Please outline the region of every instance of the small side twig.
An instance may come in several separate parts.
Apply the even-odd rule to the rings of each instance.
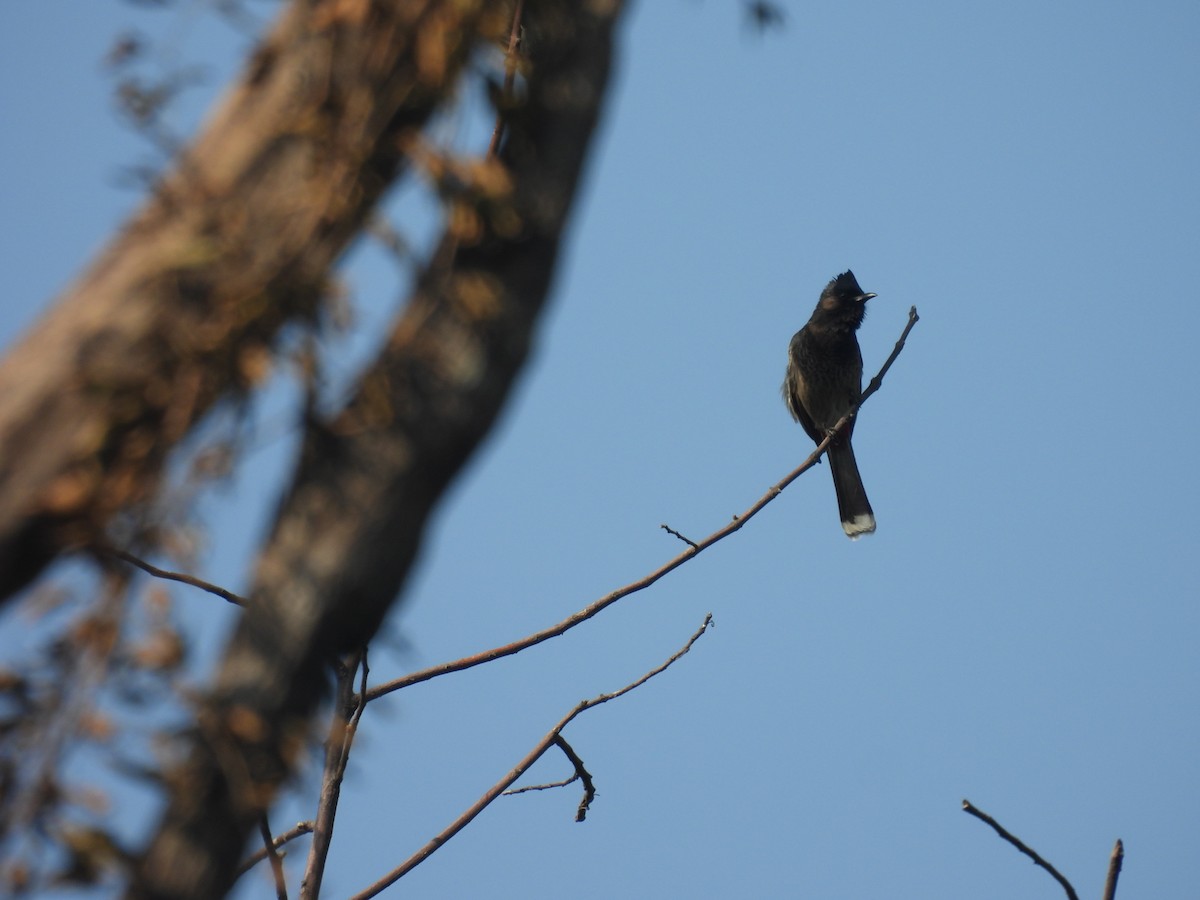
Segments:
[[[687,544],[695,550],[699,549],[697,544],[674,529],[664,523],[659,526],[661,528],[671,535]]]
[[[529,792],[534,792],[555,789],[569,786],[576,781],[580,780],[580,776],[577,771],[568,778],[553,782],[543,783],[512,788],[508,789],[503,792],[503,796],[513,796]]]
[[[288,897],[281,856],[274,842],[271,831],[267,814],[264,812],[259,820],[260,832],[264,845],[264,853],[270,861],[276,890],[277,900],[287,900]]]
[[[1110,861],[1102,900],[1115,900],[1116,889],[1119,876],[1122,867],[1124,854],[1123,843],[1120,839],[1117,839],[1110,857]]]
[[[583,822],[596,794],[594,783],[582,760],[567,741],[560,734],[555,737],[554,744],[560,748],[574,767],[574,773],[569,778],[555,782],[511,788],[502,792],[506,796],[564,787],[581,780],[584,787],[584,795],[577,810],[575,822]]]
[[[585,767],[583,761],[561,735],[557,735],[554,742],[564,753],[574,766],[576,775],[582,782],[584,789],[584,795],[577,809],[575,822],[585,822],[586,815],[596,795],[596,791],[592,777]],[[705,621],[706,628],[711,618],[711,613]]]
[[[113,557],[136,567],[155,577],[193,586],[220,597],[233,605],[245,606],[248,602],[239,595],[211,583],[190,575],[161,569],[125,551],[110,547],[97,546],[93,548],[96,552]]]
[[[310,834],[313,830],[313,824],[310,820],[298,823],[292,828],[273,839],[272,845],[276,850],[302,835]],[[236,872],[236,877],[240,877],[260,862],[267,858],[267,849],[261,849],[252,854],[241,863]]]
[[[353,896],[350,900],[367,900],[376,896],[424,861],[464,828],[489,805],[509,788],[551,747],[568,724],[582,712],[623,696],[662,672],[687,653],[708,628],[712,620],[711,612],[699,628],[680,649],[663,663],[619,690],[582,701],[557,723],[517,765],[453,822],[400,865],[373,884]]]
[[[964,811],[991,826],[1001,838],[1013,845],[1018,850],[1032,859],[1034,863],[1044,869],[1062,886],[1070,900],[1078,900],[1078,896],[1075,890],[1068,880],[1036,852],[1010,833],[991,816],[972,805],[968,800],[964,799],[962,803]]]

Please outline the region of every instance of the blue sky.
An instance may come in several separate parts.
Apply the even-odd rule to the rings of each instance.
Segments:
[[[854,442],[880,530],[857,543],[843,537],[826,468],[806,474],[737,535],[565,637],[498,664],[418,686],[368,708],[345,790],[326,886],[330,898],[353,894],[422,845],[504,773],[578,700],[620,687],[671,654],[711,611],[717,624],[677,666],[629,696],[583,715],[565,734],[596,778],[599,795],[585,824],[574,824],[575,788],[502,799],[394,890],[415,897],[1032,897],[1062,896],[1053,881],[959,809],[966,796],[1048,857],[1084,895],[1099,895],[1112,842],[1124,838],[1127,856],[1118,897],[1191,897],[1200,815],[1200,582],[1196,568],[1198,311],[1200,8],[1194,2],[787,3],[787,29],[760,37],[744,28],[732,0],[655,0],[634,5],[624,25],[616,85],[536,353],[497,431],[437,513],[417,575],[371,658],[378,681],[520,637],[651,571],[681,549],[662,522],[697,540],[747,508],[812,449],[778,397],[787,344],[830,277],[850,266],[874,299],[860,336],[868,372],[880,366],[915,304],[922,318],[880,393],[862,411]],[[113,177],[148,151],[115,117],[99,62],[118,31],[137,26],[170,52],[211,65],[211,83],[180,101],[178,126],[191,128],[247,43],[192,3],[163,13],[106,0],[71,7],[12,0],[0,10],[0,252],[8,278],[0,338],[10,344],[94,253],[138,200]],[[252,455],[244,472],[201,505],[210,536],[200,575],[237,590],[291,457],[283,439]],[[404,289],[383,255],[367,248],[349,259],[361,329],[343,344],[360,353]],[[230,620],[210,597],[172,591],[202,650],[216,646]],[[263,401],[263,421],[277,421],[290,395],[282,377]],[[550,781],[569,771],[552,753],[531,780]],[[301,802],[275,814],[279,829],[312,814]],[[236,896],[269,896],[268,882],[250,875]],[[288,866],[297,875],[307,843],[299,842]],[[19,624],[4,618],[6,655]]]

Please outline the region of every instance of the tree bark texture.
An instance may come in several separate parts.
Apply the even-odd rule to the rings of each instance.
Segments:
[[[507,135],[498,160],[458,171],[450,225],[385,346],[342,411],[327,421],[310,424],[298,466],[257,566],[248,606],[221,663],[215,687],[204,704],[187,761],[170,779],[169,805],[128,895],[137,898],[212,898],[227,890],[247,835],[295,764],[297,752],[308,738],[308,716],[323,692],[329,658],[368,641],[394,600],[415,558],[430,511],[493,424],[528,353],[536,320],[549,290],[562,237],[607,84],[620,0],[528,0],[525,14],[531,49],[523,96],[508,112]]]
[[[206,126],[122,232],[0,364],[0,600],[29,583],[62,551],[98,540],[116,514],[152,497],[165,456],[219,398],[244,390],[254,382],[281,325],[313,314],[333,265],[406,160],[404,148],[455,82],[480,27],[502,33],[505,2],[493,0],[293,0]]]

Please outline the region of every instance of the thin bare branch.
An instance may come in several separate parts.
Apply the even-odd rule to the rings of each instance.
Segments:
[[[1111,856],[1102,900],[1115,900],[1116,888],[1123,862],[1124,851],[1122,842],[1119,838],[1114,846]]]
[[[588,620],[617,601],[651,586],[661,578],[697,555],[740,529],[799,476],[817,464],[831,442],[855,415],[864,402],[880,388],[884,377],[903,349],[908,335],[919,319],[916,308],[912,307],[905,327],[893,350],[862,396],[858,404],[831,429],[829,434],[799,466],[771,488],[753,505],[740,516],[734,516],[731,522],[698,542],[693,542],[664,525],[664,529],[689,544],[688,548],[667,563],[640,579],[615,590],[554,625],[508,644],[427,668],[376,686],[367,695],[367,700],[374,700],[387,694],[440,676],[467,669],[518,653],[540,643],[558,636]]]
[[[142,570],[155,577],[181,583],[198,588],[215,595],[234,605],[245,606],[247,601],[239,595],[197,577],[182,573],[165,570],[155,566],[127,552],[113,548],[96,546],[94,549],[98,552],[121,560]]]
[[[577,809],[575,822],[583,822],[592,802],[595,798],[596,792],[592,777],[585,767],[582,760],[567,741],[558,734],[555,742],[571,762],[575,769],[576,776],[582,781],[584,788],[584,795]],[[711,620],[711,614],[705,619],[705,628]]]
[[[503,792],[503,796],[513,796],[529,792],[535,792],[566,787],[580,779],[580,775],[577,771],[568,778],[553,782],[543,783],[512,788]]]
[[[1078,900],[1078,895],[1069,881],[1048,862],[1019,839],[1010,833],[991,816],[972,805],[968,800],[964,799],[962,803],[964,811],[991,826],[1001,838],[1008,842],[1021,852],[1031,858],[1035,864],[1043,868],[1062,886],[1070,900]]]
[[[305,871],[300,888],[300,900],[315,900],[319,895],[325,866],[332,839],[340,793],[352,746],[365,705],[357,699],[365,693],[369,669],[365,647],[360,653],[351,654],[339,664],[335,704],[326,745],[325,763],[316,819]],[[355,675],[361,672],[361,682],[358,695],[354,691]]]
[[[635,689],[662,672],[687,653],[708,628],[712,620],[711,612],[699,628],[680,649],[663,663],[619,690],[582,701],[557,723],[519,763],[451,824],[403,863],[363,891],[353,896],[350,900],[366,900],[377,895],[424,861],[464,828],[490,804],[507,790],[552,746],[556,744],[561,733],[572,720],[584,711],[617,698]]]
[[[264,812],[260,819],[260,833],[263,840],[266,857],[270,860],[273,877],[276,889],[277,900],[287,900],[288,896],[281,857],[274,843],[267,814]]]
[[[278,849],[295,839],[301,836],[312,833],[314,825],[312,821],[304,821],[298,823],[292,828],[273,839],[272,846]],[[241,863],[236,872],[237,877],[239,877],[267,858],[267,852],[264,848],[250,855]]]

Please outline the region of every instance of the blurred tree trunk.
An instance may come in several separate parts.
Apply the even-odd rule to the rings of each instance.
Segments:
[[[481,28],[503,31],[506,3],[499,0],[297,0],[289,5],[205,128],[121,233],[0,364],[0,600],[32,581],[59,553],[97,540],[116,514],[153,496],[165,456],[218,400],[252,386],[276,332],[287,322],[312,315],[333,265],[406,161],[404,149],[453,85]]]
[[[251,390],[283,325],[313,317],[340,254],[366,224],[383,193],[415,158],[442,176],[450,223],[389,338],[345,407],[326,421],[308,421],[300,460],[256,569],[248,604],[186,742],[185,761],[165,777],[166,811],[128,886],[131,898],[215,898],[227,893],[250,831],[277,794],[309,736],[308,717],[325,689],[329,661],[368,642],[394,600],[418,552],[426,520],[447,486],[488,432],[524,362],[554,274],[559,248],[606,88],[620,0],[525,0],[524,35],[531,46],[517,96],[504,102],[505,138],[497,158],[464,162],[442,159],[422,141],[422,127],[460,81],[473,50],[508,33],[513,0],[292,0],[205,127],[110,245],[0,364],[0,602],[32,582],[58,555],[106,542],[156,496],[165,460],[218,400]]]
[[[537,319],[551,286],[561,241],[607,85],[619,0],[529,0],[524,20],[532,48],[521,99],[507,111],[506,136],[498,159],[446,173],[453,185],[450,224],[385,346],[363,377],[347,406],[329,421],[310,423],[298,467],[257,566],[249,603],[221,663],[215,688],[202,706],[186,763],[169,777],[169,804],[128,895],[140,898],[213,898],[227,892],[247,836],[291,770],[307,735],[308,716],[324,689],[327,664],[336,654],[366,644],[392,603],[418,551],[425,523],[445,488],[487,434],[525,360]],[[463,37],[444,46],[436,63],[418,63],[412,90],[420,95],[421,65],[432,65],[439,86],[462,54]],[[392,33],[376,55],[393,56],[395,42],[414,44],[423,60],[430,25],[414,19],[417,37]],[[383,4],[337,1],[312,8],[348,15]],[[460,1],[441,23],[464,29]],[[364,14],[353,27],[371,30],[374,16]],[[362,64],[373,69],[372,54],[359,50]]]

